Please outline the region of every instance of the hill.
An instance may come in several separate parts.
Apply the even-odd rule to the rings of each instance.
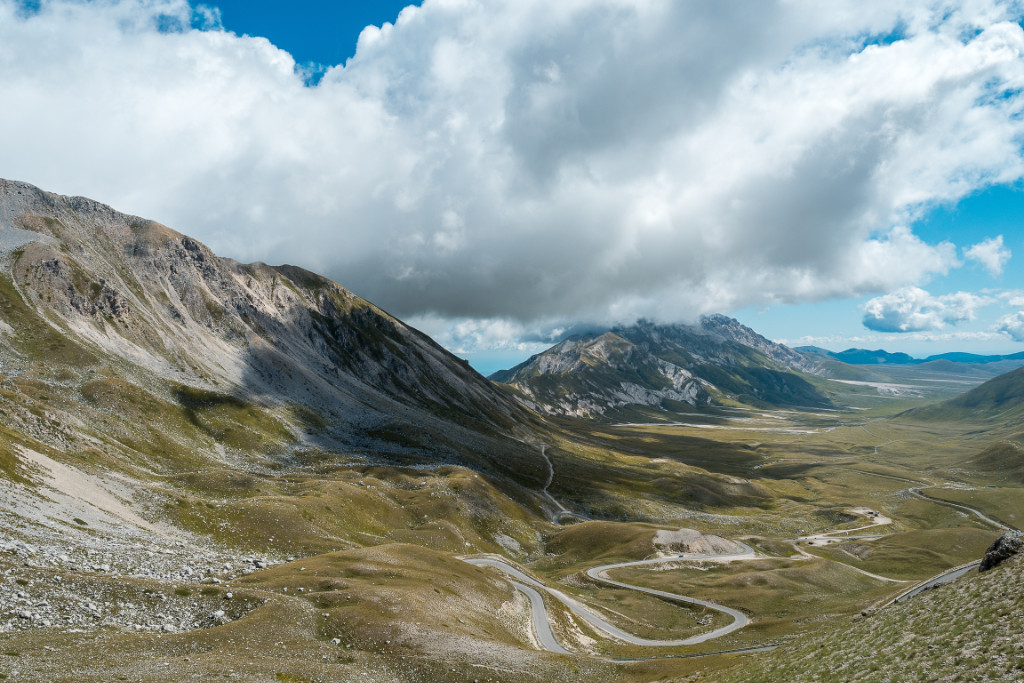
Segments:
[[[1004,425],[1019,424],[1024,417],[1024,368],[1018,368],[989,380],[961,395],[943,402],[905,412],[900,416],[918,420],[940,420],[950,422],[977,422]]]
[[[1022,663],[1015,644],[1024,624],[1024,613],[1019,606],[1019,586],[1024,577],[1024,558],[1018,556],[985,573],[975,572],[951,585],[943,586],[907,601],[852,619],[841,619],[823,627],[812,637],[781,647],[764,657],[744,660],[743,664],[717,680],[750,683],[786,680],[795,682],[837,680],[866,683],[900,680],[914,681],[961,680],[1016,681],[1021,679]]]
[[[862,349],[856,349],[852,348],[844,351],[830,354],[833,358],[849,364],[859,365],[872,364],[912,364],[916,362],[916,359],[902,352],[890,353],[880,349],[874,351]]]
[[[512,658],[553,677],[517,630],[499,625],[493,614],[503,607],[518,620],[527,607],[511,600],[513,588],[472,567],[451,571],[457,553],[538,552],[550,502],[541,492],[553,469],[541,447],[557,431],[429,338],[328,279],[291,265],[243,264],[218,256],[202,243],[155,222],[124,214],[90,199],[52,194],[22,182],[0,181],[0,542],[0,678],[53,681],[162,680],[229,677],[242,670],[245,680],[308,680],[314,667],[331,680],[383,680],[411,653],[428,680],[442,680],[453,664],[469,667],[462,652]],[[435,600],[409,622],[370,608],[355,640],[358,658],[333,655],[326,673],[324,612],[342,585],[355,603],[373,599],[377,580],[347,584],[336,579],[301,585],[306,568],[287,561],[341,551],[358,572],[392,576],[385,589],[389,600],[402,591]],[[184,653],[183,671],[149,670],[156,648]],[[376,636],[408,626],[402,653],[380,652]],[[287,583],[244,586],[235,582],[281,565]],[[488,623],[453,629],[438,617],[463,619],[485,602]],[[225,668],[215,655],[197,666],[198,652],[223,652],[232,650]],[[48,656],[36,666],[25,662],[45,645]],[[391,567],[400,567],[415,578],[395,580]],[[293,656],[265,656],[284,644]]]
[[[491,380],[512,385],[520,392],[528,406],[546,414],[624,419],[667,413],[684,413],[714,405],[742,404],[752,406],[827,406],[830,401],[799,373],[812,370],[815,364],[789,348],[768,340],[732,319],[718,315],[705,317],[696,325],[664,325],[643,321],[631,326],[619,326],[607,332],[568,339],[512,369],[493,374]]]

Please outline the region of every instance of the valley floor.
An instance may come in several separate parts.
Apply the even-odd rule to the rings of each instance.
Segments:
[[[6,500],[0,555],[0,676],[11,681],[346,680],[404,681],[751,680],[828,680],[827,671],[846,670],[850,680],[881,681],[901,673],[901,660],[869,656],[891,645],[914,643],[915,658],[907,670],[930,676],[943,667],[969,666],[995,680],[1013,680],[1021,665],[1006,629],[1022,611],[998,583],[1018,571],[1019,562],[989,576],[963,576],[956,583],[886,607],[894,597],[952,567],[975,561],[1005,528],[1018,526],[1024,512],[1021,486],[971,464],[978,452],[1000,437],[968,425],[922,423],[857,412],[760,411],[667,424],[605,425],[574,423],[573,439],[553,439],[543,450],[552,476],[530,502],[506,484],[460,467],[390,467],[353,458],[259,473],[260,487],[235,488],[216,473],[141,483],[38,452],[21,451],[26,481],[0,480]],[[935,639],[956,643],[963,653],[935,656],[915,629],[935,609],[980,623],[974,638],[954,622]],[[966,585],[979,614],[972,617],[957,597]]]

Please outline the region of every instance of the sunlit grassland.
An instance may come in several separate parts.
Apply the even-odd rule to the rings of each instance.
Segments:
[[[822,559],[779,558],[716,564],[692,564],[688,567],[659,570],[636,568],[613,570],[609,575],[617,580],[646,587],[700,597],[739,609],[747,614],[753,623],[715,642],[715,647],[752,645],[808,629],[812,624],[840,615],[858,612],[872,602],[897,592],[894,586],[860,574],[840,564]]]
[[[974,508],[998,521],[1016,528],[1024,527],[1024,489],[1007,487],[963,489],[932,488],[921,491],[927,496],[956,503]]]
[[[294,472],[248,479],[239,477],[232,488],[224,483],[228,476],[187,475],[178,479],[189,487],[176,493],[166,505],[168,515],[183,527],[213,536],[226,545],[242,549],[273,547],[285,553],[312,555],[348,548],[396,542],[409,543],[448,553],[485,552],[536,551],[540,539],[532,513],[491,485],[484,477],[467,469],[448,466],[429,471],[351,464],[314,472]],[[496,543],[495,539],[507,539],[508,548]]]
[[[112,371],[99,370],[70,398],[32,381],[10,380],[0,387],[0,404],[71,411],[75,406],[105,447],[53,456],[90,472],[107,468],[143,477],[161,497],[160,515],[177,525],[241,552],[302,558],[237,583],[273,599],[234,625],[162,641],[154,651],[175,659],[174,672],[184,678],[186,653],[226,676],[233,666],[216,652],[242,643],[252,653],[236,671],[281,673],[285,680],[340,680],[368,673],[370,679],[465,680],[479,651],[502,669],[502,680],[661,680],[731,664],[732,658],[674,659],[616,665],[589,657],[640,658],[704,652],[775,642],[796,643],[903,590],[909,583],[979,556],[996,532],[972,514],[910,495],[909,488],[974,507],[1017,527],[1024,518],[1024,491],[993,479],[1001,452],[990,451],[986,471],[972,464],[993,442],[1017,434],[1008,426],[907,418],[899,413],[926,400],[880,396],[873,387],[827,384],[835,399],[860,410],[727,410],[685,417],[686,425],[616,425],[563,421],[542,435],[554,472],[548,492],[579,517],[563,526],[549,522],[550,503],[539,492],[496,475],[451,465],[419,467],[396,456],[333,452],[297,442],[302,416],[217,394],[145,389]],[[747,628],[698,646],[653,649],[619,644],[581,622],[554,600],[547,600],[557,637],[578,655],[558,656],[537,652],[530,638],[527,605],[499,572],[462,563],[457,556],[491,552],[509,557],[546,584],[575,596],[627,631],[651,639],[681,639],[727,623],[722,614],[596,583],[584,575],[590,566],[654,557],[656,531],[683,527],[746,542],[768,557],[743,562],[616,570],[612,577],[629,583],[711,600],[743,610],[753,621]],[[871,507],[894,521],[860,532],[884,537],[802,548],[816,557],[799,557],[791,541],[801,535],[855,529],[871,523],[856,507]],[[147,637],[117,634],[108,643],[136,656],[154,646]],[[14,450],[0,452],[0,477],[21,476]],[[854,568],[909,582],[887,583],[857,572]],[[44,641],[13,635],[27,649]],[[475,454],[500,462],[503,452]],[[90,646],[79,637],[74,647],[85,653]],[[227,456],[211,460],[218,446]]]
[[[347,464],[267,478],[259,483],[234,481],[227,475],[177,480],[196,499],[175,512],[181,523],[217,535],[219,527],[237,531],[258,547],[275,528],[290,539],[286,547],[304,554],[378,544],[384,557],[397,547],[432,553],[429,568],[414,571],[374,569],[359,577],[338,565],[322,569],[359,597],[361,606],[378,605],[386,583],[394,583],[395,604],[374,617],[362,607],[328,606],[334,595],[314,604],[332,615],[335,634],[379,633],[386,641],[405,617],[397,604],[408,600],[412,614],[438,609],[419,602],[418,591],[434,591],[428,576],[449,567],[440,560],[461,553],[494,552],[513,557],[545,583],[579,598],[637,637],[679,639],[725,623],[722,616],[626,590],[600,586],[584,576],[587,567],[654,556],[653,535],[659,529],[686,527],[748,542],[776,558],[694,568],[617,570],[614,577],[635,584],[717,601],[744,610],[753,621],[747,628],[701,646],[653,650],[617,643],[573,617],[555,601],[548,600],[556,633],[570,649],[611,657],[645,657],[719,650],[795,638],[870,607],[910,585],[883,582],[855,571],[853,567],[896,579],[916,580],[977,557],[996,534],[971,514],[909,495],[909,487],[971,482],[975,475],[962,465],[990,443],[993,436],[971,425],[883,419],[864,411],[836,412],[760,411],[707,417],[703,425],[626,426],[574,424],[572,437],[556,437],[546,450],[555,471],[549,492],[573,512],[593,520],[562,527],[536,519],[532,507],[510,498],[485,477],[454,467],[427,472]],[[870,522],[850,510],[866,506],[892,518],[894,523],[862,532],[886,537],[804,548],[818,557],[798,559],[790,540],[801,534],[856,528]],[[623,680],[653,680],[731,661],[717,658],[615,666]],[[448,624],[454,632],[470,625],[501,646],[520,648],[482,611]],[[961,499],[998,517],[1021,491],[984,489],[991,497]],[[495,542],[499,533],[515,541],[517,551]],[[360,656],[378,641],[356,641]],[[314,596],[324,591],[287,578]],[[892,400],[877,415],[899,413]],[[229,515],[212,500],[234,502]],[[493,574],[494,585],[506,585],[498,572]]]
[[[916,530],[897,534],[874,540],[863,540],[855,539],[825,546],[803,547],[806,552],[829,558],[886,577],[904,580],[924,580],[946,569],[980,558],[991,543],[1000,534],[989,529],[965,527],[960,528]]]
[[[786,541],[798,534],[858,528],[869,522],[850,513],[852,507],[868,507],[892,518],[894,523],[865,529],[859,533],[882,535],[880,539],[856,539],[827,547],[806,547],[817,559],[776,559],[699,569],[658,571],[642,568],[615,571],[615,579],[714,600],[746,610],[755,623],[714,643],[716,648],[753,644],[813,631],[816,623],[854,614],[939,571],[980,557],[997,532],[970,513],[912,496],[908,488],[976,482],[980,475],[963,466],[1000,436],[976,424],[901,419],[898,413],[922,401],[887,397],[870,410],[808,413],[784,411],[688,418],[689,425],[580,425],[581,440],[590,445],[583,459],[613,459],[622,477],[605,479],[605,495],[625,496],[618,488],[636,476],[686,476],[704,471],[718,481],[717,498],[700,498],[693,494],[664,498],[709,514],[652,520],[670,527],[674,523],[734,538],[753,533],[762,534],[751,545],[786,556],[793,547]],[[606,589],[576,585],[587,566],[637,557],[644,546],[635,537],[619,539],[631,552],[616,552],[614,541],[602,552],[587,553],[580,549],[603,547],[596,528],[569,545],[557,535],[548,538],[551,553],[533,566],[596,605],[612,606],[630,620],[642,621],[644,602],[598,596]],[[1000,489],[927,489],[1004,519],[1021,514],[1024,491]],[[856,572],[853,567],[908,583],[886,583]],[[556,482],[564,459],[555,459]],[[764,499],[748,505],[751,492]]]

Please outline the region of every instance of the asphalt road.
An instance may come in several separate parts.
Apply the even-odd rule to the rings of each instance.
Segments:
[[[949,569],[915,586],[909,590],[901,594],[886,604],[888,605],[909,599],[931,588],[948,583],[978,568],[981,563],[981,559],[970,563]],[[950,502],[924,495],[919,489],[911,488],[907,491],[918,498],[938,504],[965,510],[975,515],[987,523],[1003,531],[1012,529],[1004,524],[987,516],[978,510],[967,506]]]
[[[512,585],[518,590],[526,595],[530,601],[535,634],[541,647],[546,651],[562,654],[571,654],[571,652],[562,647],[553,634],[547,615],[542,596],[535,588],[513,580]]]
[[[613,569],[661,564],[683,560],[701,560],[708,561],[753,559],[755,555],[754,550],[745,544],[739,543],[744,549],[742,553],[712,555],[690,554],[682,554],[675,557],[610,564],[589,569],[586,573],[590,578],[606,584],[638,591],[665,599],[700,606],[726,614],[734,619],[731,623],[709,632],[683,640],[671,641],[655,641],[640,639],[630,636],[626,641],[641,645],[689,645],[702,643],[723,636],[747,625],[750,621],[742,612],[728,607],[700,599],[633,585],[607,578],[606,572]]]
[[[545,586],[505,561],[495,558],[463,558],[466,562],[478,566],[490,566],[498,569],[515,579],[512,583],[530,598],[537,637],[543,648],[552,652],[563,653],[567,652],[554,638],[546,611],[539,590],[544,591],[561,602],[574,614],[594,627],[624,642],[640,646],[659,647],[694,645],[728,634],[747,625],[750,621],[744,614],[734,609],[699,599],[633,585],[607,578],[604,573],[613,569],[676,562],[683,560],[732,560],[751,559],[755,557],[753,549],[742,543],[744,549],[742,553],[713,555],[686,554],[665,558],[610,564],[592,568],[586,572],[592,579],[606,584],[650,594],[667,600],[696,605],[724,613],[733,619],[732,623],[703,634],[686,639],[672,640],[656,640],[637,637],[610,623],[577,600],[559,590]]]
[[[978,560],[968,564],[953,568],[945,571],[921,583],[890,601],[887,605],[904,601],[917,595],[931,588],[951,582],[960,577],[978,568],[982,560]]]

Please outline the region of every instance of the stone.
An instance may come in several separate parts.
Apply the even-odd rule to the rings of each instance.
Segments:
[[[993,568],[1010,557],[1020,552],[1024,547],[1024,534],[1019,531],[1008,531],[995,541],[988,549],[979,567],[979,571],[983,572]]]

